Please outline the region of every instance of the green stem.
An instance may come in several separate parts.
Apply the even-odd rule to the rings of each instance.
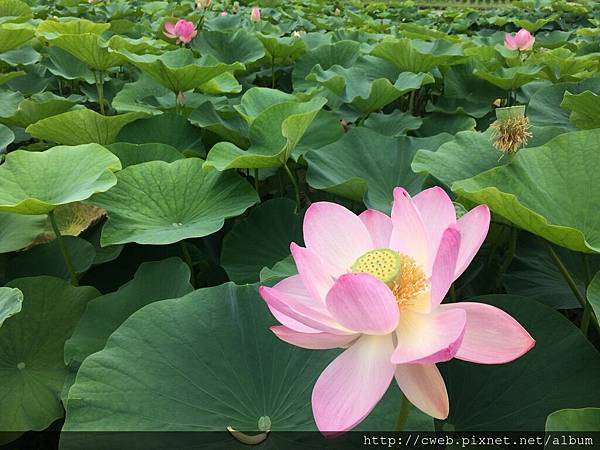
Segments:
[[[591,283],[592,279],[591,271],[589,261],[589,254],[587,254],[583,253],[582,255],[584,268],[585,280],[586,285],[587,287]]]
[[[55,235],[58,243],[66,266],[70,276],[72,286],[79,286],[78,278],[73,265],[72,260],[70,256],[58,226],[54,215],[54,211],[50,211],[48,215]]]
[[[291,180],[295,190],[296,202],[296,213],[300,212],[301,205],[300,192],[299,185],[294,175],[288,166],[286,161],[283,166],[290,179]]]
[[[274,54],[271,58],[271,88],[274,89],[275,87],[275,61]]]
[[[259,198],[259,203],[260,201],[260,196],[259,173],[259,169],[257,168],[255,169],[254,170],[254,183],[255,189],[257,193]]]
[[[413,90],[410,94],[409,100],[409,104],[408,109],[411,114],[415,113],[414,112],[415,94],[416,91]]]
[[[590,321],[592,318],[590,305],[585,296],[582,294],[572,276],[556,252],[555,252],[550,243],[546,242],[547,249],[553,261],[561,273],[573,293],[584,310],[580,326],[581,331],[585,334],[588,329]],[[593,322],[598,331],[600,332],[600,327],[596,318],[594,318]]]
[[[96,87],[97,88],[98,100],[101,114],[105,116],[104,95],[104,79],[103,72],[101,71],[95,71]]]
[[[191,256],[187,247],[185,243],[185,241],[179,241],[179,242],[184,260],[188,266],[190,270],[191,280],[192,285],[196,290],[197,286],[195,272]]]
[[[396,423],[396,432],[402,432],[406,424],[409,415],[411,404],[403,394],[399,414]]]

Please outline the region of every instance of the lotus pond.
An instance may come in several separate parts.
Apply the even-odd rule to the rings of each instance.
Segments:
[[[0,447],[14,449],[245,448],[312,448],[306,438],[319,438],[314,448],[359,448],[364,432],[517,432],[600,431],[600,8],[592,1],[439,2],[279,1],[0,0]]]

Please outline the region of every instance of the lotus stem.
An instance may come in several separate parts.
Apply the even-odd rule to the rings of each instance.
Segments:
[[[286,161],[283,165],[283,166],[294,187],[295,191],[296,203],[296,213],[300,212],[301,205],[300,190],[299,185],[296,179],[296,178],[288,166]]]
[[[274,55],[272,55],[271,60],[271,88],[274,89],[275,87],[275,59]]]
[[[185,243],[185,241],[179,241],[179,242],[184,260],[188,266],[190,270],[190,279],[193,286],[195,290],[197,287],[195,272],[191,256],[189,251]]]
[[[586,335],[589,325],[589,323],[592,318],[591,311],[591,307],[585,296],[582,294],[572,276],[558,255],[554,250],[549,242],[546,241],[546,245],[549,253],[553,261],[559,270],[583,309],[583,314],[580,326],[581,331]],[[593,324],[600,333],[600,327],[597,318],[593,317]]]
[[[79,286],[78,278],[71,258],[62,236],[54,215],[54,211],[50,211],[48,214],[50,221],[64,260],[66,266],[70,276],[71,284],[74,286]]]
[[[396,423],[396,432],[401,432],[404,430],[410,411],[411,404],[408,400],[405,395],[402,395],[402,400],[398,417]]]
[[[415,101],[415,95],[416,91],[412,90],[409,97],[409,102],[408,111],[412,114],[414,113]]]
[[[105,109],[104,102],[105,102],[104,95],[104,75],[102,71],[95,71],[94,73],[96,82],[96,86],[97,92],[100,111],[101,115],[105,115]]]
[[[260,201],[260,193],[259,174],[259,170],[260,169],[256,168],[254,170],[254,186],[259,198],[259,203]]]

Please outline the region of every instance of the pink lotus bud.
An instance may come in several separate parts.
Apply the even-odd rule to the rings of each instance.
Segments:
[[[251,11],[251,21],[256,22],[260,22],[261,20],[261,9],[258,7],[253,7]]]
[[[188,43],[197,35],[197,31],[194,24],[191,22],[183,19],[179,19],[176,24],[169,22],[164,23],[165,32],[164,30],[164,35],[170,38],[177,39],[177,44],[182,43]]]
[[[512,34],[506,34],[504,42],[505,47],[511,50],[515,50],[524,51],[530,50],[533,46],[535,39],[528,31],[524,29],[520,29],[514,37]]]
[[[228,12],[226,11],[222,11],[220,14],[220,16],[228,16]]]

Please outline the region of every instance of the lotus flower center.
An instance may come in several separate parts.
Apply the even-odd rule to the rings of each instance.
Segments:
[[[366,253],[357,259],[350,269],[351,272],[358,272],[367,273],[384,282],[392,291],[396,299],[399,306],[406,306],[412,304],[418,295],[426,291],[429,287],[427,277],[420,265],[416,263],[414,259],[409,256],[396,252],[390,249],[377,249]]]

